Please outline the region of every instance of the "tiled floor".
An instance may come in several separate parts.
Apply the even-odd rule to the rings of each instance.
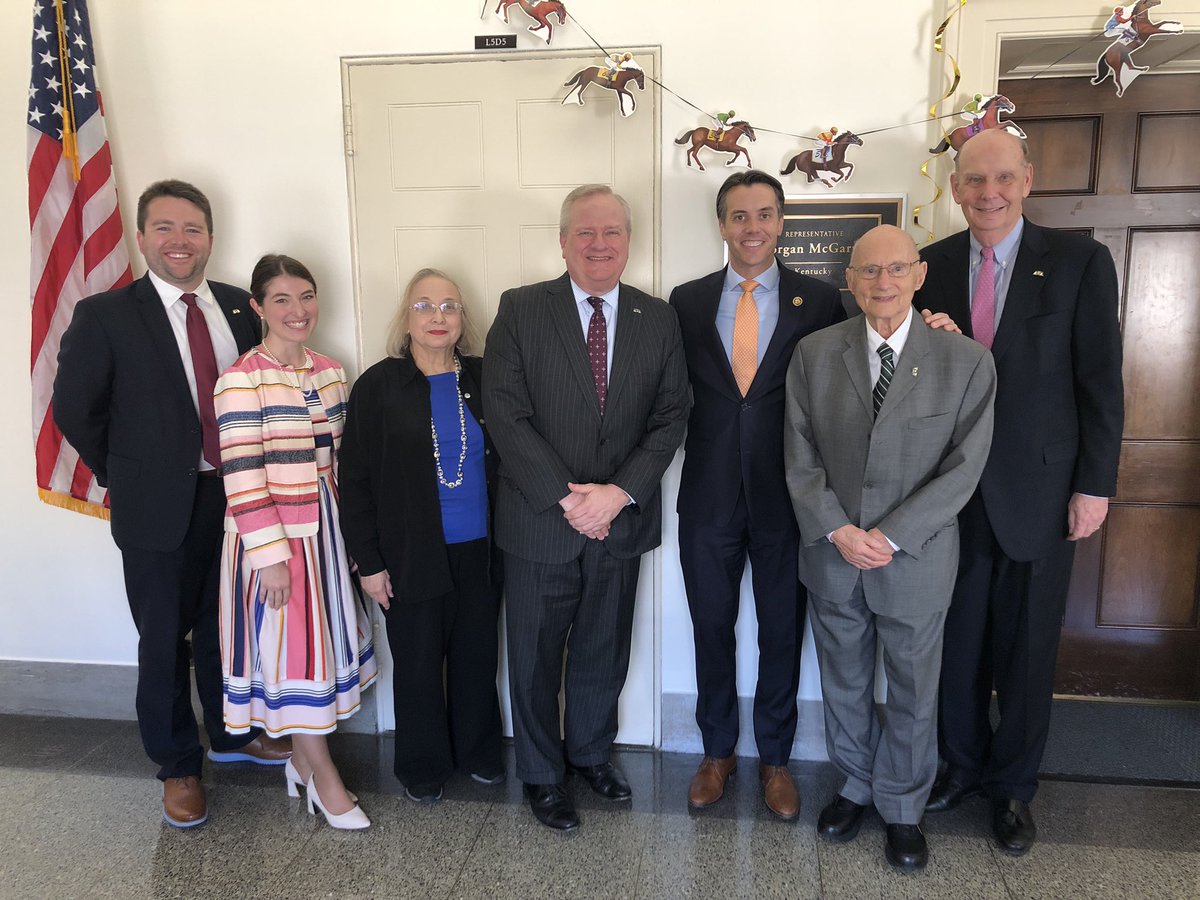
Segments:
[[[1046,781],[1034,806],[1041,837],[1030,855],[1012,860],[991,845],[983,800],[925,821],[932,855],[925,873],[897,874],[883,861],[881,824],[872,818],[852,844],[834,845],[815,838],[815,817],[836,786],[829,765],[793,763],[805,802],[797,824],[773,820],[759,801],[754,761],[746,759],[725,800],[704,813],[689,813],[684,799],[696,756],[625,751],[618,760],[634,787],[633,805],[608,805],[577,783],[572,787],[584,824],[575,834],[559,835],[537,824],[522,801],[518,782],[487,788],[459,775],[447,785],[443,802],[427,807],[406,800],[390,773],[390,742],[385,738],[346,734],[333,737],[335,758],[375,824],[365,833],[336,832],[285,795],[282,771],[251,766],[208,766],[209,822],[185,832],[161,823],[160,788],[132,723],[0,715],[0,898],[389,898],[810,898],[1167,898],[1200,898],[1200,791]]]

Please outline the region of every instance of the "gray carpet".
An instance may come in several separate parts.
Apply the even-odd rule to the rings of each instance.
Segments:
[[[1054,701],[1049,736],[1041,770],[1043,777],[1076,780],[1200,787],[1200,704],[1146,704],[1063,699]]]

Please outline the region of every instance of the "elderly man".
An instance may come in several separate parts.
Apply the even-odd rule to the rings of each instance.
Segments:
[[[567,831],[580,823],[562,782],[568,765],[606,800],[629,800],[631,788],[609,757],[617,729],[617,704],[627,673],[640,556],[661,542],[660,480],[681,442],[690,403],[684,358],[676,315],[667,304],[619,281],[628,259],[631,219],[628,203],[604,185],[583,185],[566,196],[560,213],[560,244],[567,271],[558,279],[505,291],[487,341],[484,368],[484,405],[490,431],[501,458],[494,534],[505,559],[508,651],[517,769],[534,816],[547,827]],[[559,727],[559,683],[566,689],[562,732]]]
[[[977,485],[991,437],[995,370],[985,349],[958,334],[932,330],[913,311],[912,300],[926,273],[912,240],[899,228],[884,225],[870,231],[856,243],[846,278],[863,315],[801,339],[788,371],[785,440],[788,485],[801,535],[799,575],[809,589],[811,615],[822,679],[827,750],[846,783],[818,818],[818,832],[829,840],[848,841],[857,835],[866,806],[873,804],[886,824],[886,859],[900,869],[920,869],[927,862],[927,846],[920,822],[937,770],[935,715],[943,626],[957,568],[958,536],[955,517]],[[882,728],[875,713],[874,693],[876,649],[880,646],[889,687]]]
[[[259,339],[246,291],[204,278],[213,242],[211,205],[203,193],[185,181],[167,180],[150,185],[137,201],[137,243],[150,271],[131,285],[80,301],[62,341],[52,403],[57,426],[109,493],[112,536],[121,551],[127,597],[139,636],[136,711],[143,744],[164,784],[164,819],[179,828],[195,826],[207,819],[206,797],[200,780],[203,751],[191,705],[191,662],[204,715],[211,760],[283,765],[291,753],[291,739],[271,740],[255,729],[249,737],[227,735],[224,729],[222,676],[218,632],[218,575],[226,500],[221,478],[213,389],[218,374]]]
[[[1109,497],[1115,493],[1123,420],[1123,388],[1117,281],[1112,257],[1103,245],[1084,236],[1042,228],[1022,217],[1022,206],[1034,180],[1023,140],[994,129],[970,138],[957,156],[951,186],[969,227],[923,250],[930,272],[918,298],[931,308],[949,313],[994,355],[998,378],[994,436],[980,484],[961,514],[962,550],[958,580],[947,620],[939,719],[939,748],[947,766],[929,799],[929,812],[950,809],[972,794],[985,793],[992,801],[992,829],[1001,848],[1017,856],[1027,851],[1037,835],[1030,809],[1048,731],[1057,649],[1076,541],[1094,534],[1106,518]],[[1001,714],[994,730],[988,714],[994,685]]]

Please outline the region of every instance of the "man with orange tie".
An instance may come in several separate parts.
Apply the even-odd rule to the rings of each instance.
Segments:
[[[747,557],[751,562],[758,629],[758,677],[753,706],[754,732],[760,761],[759,774],[767,809],[783,820],[795,820],[801,804],[788,764],[797,724],[797,695],[806,595],[797,577],[798,531],[786,484],[783,453],[784,381],[793,350],[799,338],[846,318],[837,288],[787,269],[774,255],[784,224],[781,182],[765,172],[751,170],[730,175],[716,197],[717,222],[729,253],[727,267],[674,289],[669,301],[678,313],[693,395],[678,504],[680,557],[694,631],[698,697],[696,712],[705,754],[688,792],[689,806],[702,809],[718,801],[735,766],[739,731],[735,630],[739,607],[739,587]]]
[[[139,636],[136,711],[145,752],[159,767],[165,821],[183,829],[207,820],[206,796],[200,780],[203,752],[191,703],[191,669],[193,665],[213,761],[283,765],[291,755],[290,737],[274,741],[256,729],[249,735],[230,736],[224,730],[222,677],[218,629],[218,576],[226,501],[221,477],[213,392],[217,375],[259,339],[245,290],[204,278],[213,240],[211,206],[202,191],[180,180],[153,183],[140,197],[137,208],[137,243],[150,271],[132,284],[79,301],[61,344],[53,397],[54,421],[108,494],[113,539],[121,551],[127,598]]]

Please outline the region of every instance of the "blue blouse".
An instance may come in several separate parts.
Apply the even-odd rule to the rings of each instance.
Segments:
[[[466,427],[467,453],[463,465],[463,481],[458,487],[449,488],[439,480],[438,486],[442,515],[444,538],[447,544],[466,542],[486,537],[488,508],[484,461],[484,436],[481,428],[465,403],[462,408]],[[428,376],[433,420],[435,424],[441,460],[442,477],[451,484],[458,479],[458,463],[462,449],[458,395],[454,372]]]

